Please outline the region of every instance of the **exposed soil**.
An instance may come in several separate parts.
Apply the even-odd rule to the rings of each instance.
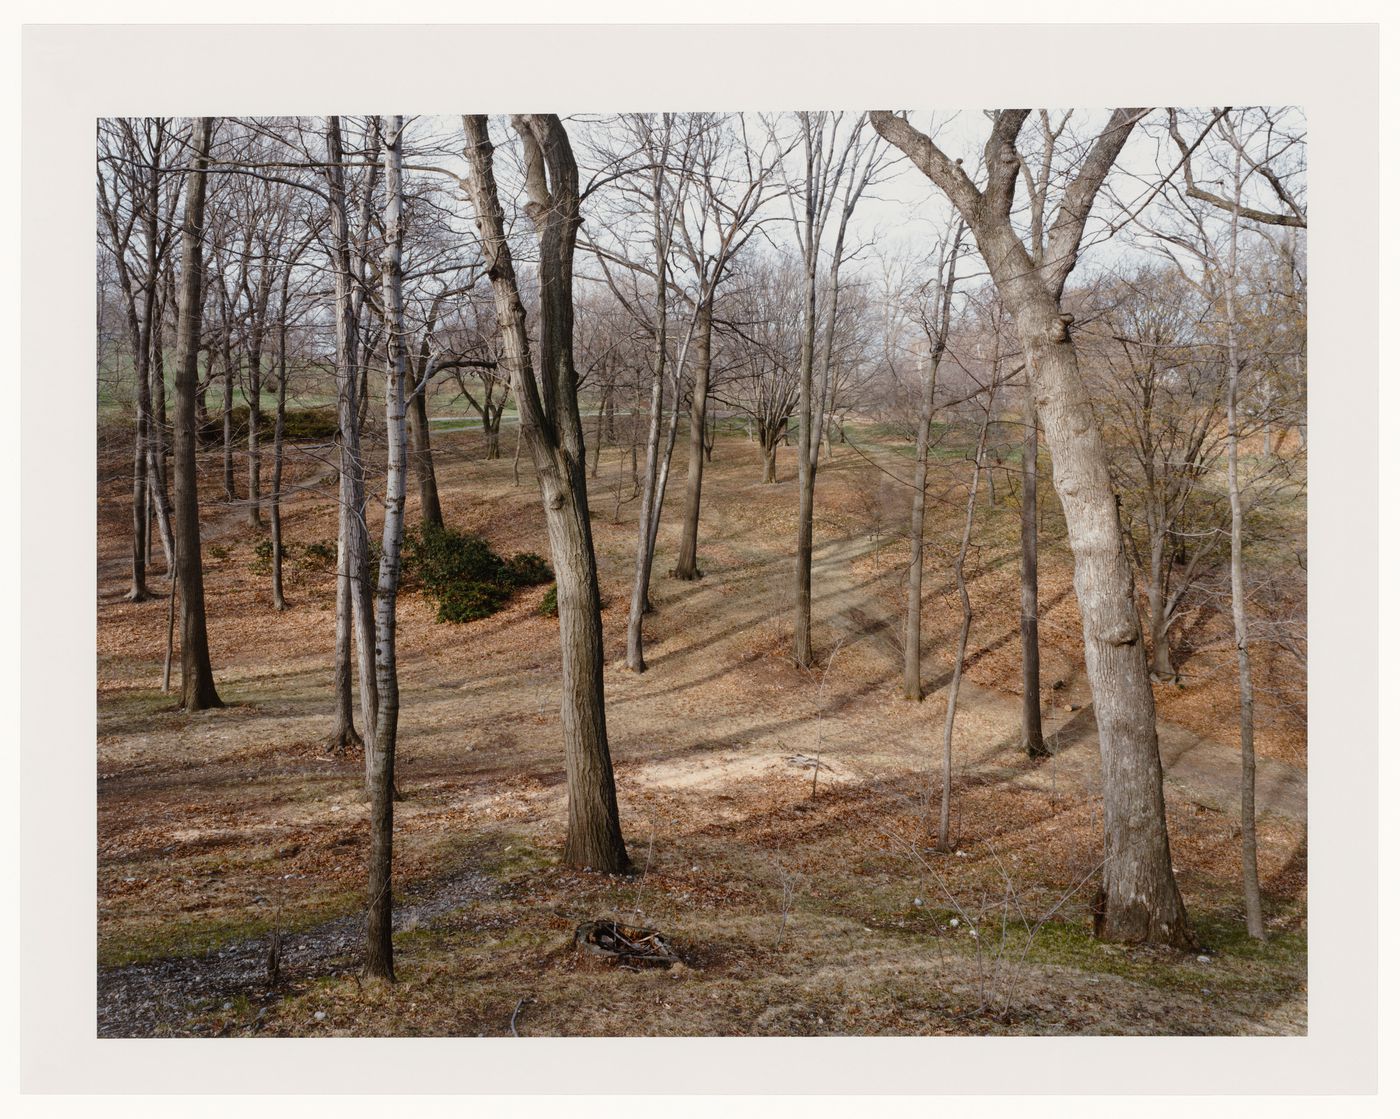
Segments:
[[[376,988],[355,980],[367,827],[359,756],[328,756],[334,581],[305,545],[334,539],[335,492],[320,449],[290,459],[295,494],[284,512],[289,610],[275,613],[244,508],[222,505],[219,455],[204,462],[205,554],[211,652],[224,709],[187,716],[159,691],[166,604],[123,602],[130,528],[123,451],[103,446],[98,557],[98,822],[99,1032],[105,1036],[224,1034],[1043,1033],[1298,1033],[1306,1030],[1306,731],[1295,715],[1303,690],[1284,659],[1261,657],[1264,691],[1290,700],[1260,711],[1260,859],[1272,939],[1262,948],[1242,936],[1238,891],[1238,750],[1231,733],[1231,679],[1209,651],[1190,654],[1186,688],[1158,688],[1173,860],[1204,951],[1185,955],[1098,946],[1086,932],[1100,844],[1097,742],[1066,552],[1049,517],[1041,578],[1045,726],[1054,756],[1037,764],[1020,754],[1014,498],[979,514],[971,588],[976,616],[955,733],[955,855],[933,853],[929,814],[957,614],[945,560],[961,517],[955,492],[931,512],[925,636],[927,701],[900,698],[900,597],[908,547],[898,540],[907,460],[875,444],[840,448],[819,475],[814,590],[816,670],[800,672],[786,658],[795,498],[788,450],[776,485],[763,485],[753,447],[722,437],[707,471],[699,583],[665,577],[680,534],[673,515],[662,525],[643,676],[622,665],[636,511],[624,456],[606,448],[591,492],[604,598],[609,730],[634,877],[612,878],[558,867],[564,815],[555,620],[537,615],[539,592],[523,592],[501,614],[464,626],[437,625],[426,601],[405,595],[399,612],[402,714],[396,815],[397,986]],[[497,552],[548,551],[532,478],[514,486],[510,459],[482,461],[478,435],[459,431],[438,438],[438,474],[448,523],[486,535]],[[660,929],[687,962],[659,976],[596,969],[571,950],[578,922],[609,915]],[[1192,617],[1195,648],[1211,650],[1229,619]],[[280,987],[268,989],[267,954],[275,928],[284,937]]]

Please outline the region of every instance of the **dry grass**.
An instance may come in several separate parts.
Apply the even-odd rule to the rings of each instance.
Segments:
[[[403,713],[396,826],[396,891],[426,897],[462,866],[494,883],[486,896],[398,936],[398,986],[362,989],[348,960],[291,967],[288,987],[173,1013],[168,1030],[181,1033],[492,1034],[519,1034],[1108,1033],[1299,1032],[1305,1029],[1305,807],[1301,795],[1305,735],[1280,716],[1261,725],[1261,865],[1274,937],[1261,949],[1238,935],[1238,842],[1229,808],[1237,759],[1229,737],[1230,679],[1216,671],[1188,690],[1160,689],[1172,840],[1182,889],[1212,959],[1102,948],[1087,935],[1087,905],[1100,850],[1096,746],[1076,644],[1078,622],[1064,549],[1045,548],[1042,584],[1045,675],[1048,728],[1059,753],[1037,767],[1018,753],[1014,507],[979,513],[973,651],[957,725],[954,818],[959,855],[932,854],[927,811],[948,666],[940,654],[956,622],[937,541],[952,537],[956,500],[934,510],[926,612],[929,700],[914,705],[899,699],[897,622],[904,558],[890,536],[906,492],[862,455],[841,447],[818,479],[815,639],[827,686],[785,659],[794,499],[790,457],[780,459],[780,484],[762,486],[757,455],[740,439],[722,439],[707,473],[699,584],[665,578],[679,526],[663,524],[644,676],[621,666],[636,505],[612,519],[618,456],[605,451],[593,494],[603,596],[610,728],[624,828],[639,874],[620,880],[558,867],[564,811],[558,716],[556,622],[536,615],[537,593],[524,591],[502,614],[464,627],[438,626],[427,603],[407,595],[400,612]],[[206,572],[212,658],[226,710],[186,716],[158,692],[165,603],[122,603],[128,527],[119,447],[104,462],[99,513],[99,945],[103,965],[191,955],[281,926],[300,929],[357,909],[367,842],[360,758],[325,756],[334,584],[322,569],[294,558],[307,543],[335,538],[333,481],[310,456],[292,460],[301,491],[284,513],[291,610],[276,614],[241,511],[218,506],[219,456],[205,462]],[[448,523],[485,534],[498,551],[547,551],[534,485],[512,486],[510,461],[482,462],[474,434],[442,437],[437,468]],[[662,929],[688,962],[669,973],[629,973],[585,964],[569,945],[578,922],[610,914]],[[812,771],[788,760],[819,749],[824,763],[812,798]],[[871,508],[882,508],[882,549],[870,535]]]

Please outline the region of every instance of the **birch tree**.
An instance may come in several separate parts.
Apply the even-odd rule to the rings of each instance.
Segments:
[[[408,462],[407,415],[407,338],[403,308],[403,116],[389,116],[381,126],[386,198],[383,217],[384,246],[380,269],[386,325],[386,358],[385,407],[387,454],[387,470],[381,552],[375,600],[374,637],[377,720],[372,741],[366,747],[371,819],[371,833],[365,974],[371,977],[394,981],[392,941],[392,876],[394,769],[400,706],[397,664],[397,599],[400,577]]]

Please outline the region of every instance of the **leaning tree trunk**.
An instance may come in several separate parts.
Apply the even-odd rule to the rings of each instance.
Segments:
[[[1048,757],[1049,751],[1044,741],[1040,706],[1040,652],[1038,630],[1038,420],[1036,415],[1032,377],[1028,371],[1024,409],[1025,432],[1022,451],[1021,553],[1020,557],[1021,593],[1020,633],[1022,658],[1022,747],[1030,758]]]
[[[153,508],[166,564],[167,574],[173,576],[175,547],[170,494],[167,485],[166,459],[167,455],[166,427],[167,423],[164,384],[164,362],[159,323],[151,333],[152,354],[149,369],[149,383],[152,394],[147,410],[147,496]],[[195,418],[197,434],[199,429],[199,415]],[[150,554],[150,542],[148,537],[146,554]]]
[[[133,468],[132,505],[133,530],[132,545],[131,586],[125,597],[128,601],[143,602],[151,597],[146,578],[146,567],[149,550],[149,504],[147,463],[149,434],[149,385],[143,363],[138,357],[137,366],[138,393]]]
[[[1148,613],[1148,625],[1151,648],[1150,674],[1157,682],[1173,682],[1178,677],[1171,660],[1168,629],[1166,573],[1172,559],[1167,553],[1167,535],[1159,521],[1148,526],[1151,536],[1150,543],[1149,572],[1146,586]]]
[[[985,151],[987,186],[978,189],[964,170],[906,120],[886,111],[872,111],[869,118],[882,136],[899,146],[957,207],[972,229],[1000,296],[1014,320],[1034,386],[1035,402],[1052,458],[1052,475],[1065,516],[1084,633],[1086,667],[1098,722],[1104,795],[1105,851],[1102,906],[1095,930],[1110,940],[1190,945],[1194,940],[1172,869],[1156,729],[1155,708],[1128,559],[1123,548],[1107,456],[1069,334],[1073,316],[1061,312],[1060,301],[1066,279],[1073,268],[1095,197],[1143,110],[1118,107],[1088,151],[1064,193],[1041,266],[1034,263],[1010,221],[1020,161],[1013,142],[1030,110],[1004,110],[996,115]]]
[[[1067,328],[1052,300],[1009,299],[1035,385],[1036,403],[1052,457],[1054,481],[1064,510],[1084,633],[1086,668],[1093,693],[1104,775],[1105,873],[1102,935],[1109,940],[1187,945],[1194,941],[1172,870],[1157,739],[1155,709],[1128,560],[1123,548],[1104,446],[1093,416]]]
[[[410,464],[417,484],[422,524],[441,529],[444,525],[433,460],[426,401],[426,386],[420,384],[415,387],[410,407],[408,429]]]
[[[656,329],[644,474],[638,520],[639,528],[627,629],[626,664],[631,671],[639,673],[646,671],[643,644],[643,616],[650,611],[649,588],[653,560],[651,527],[654,505],[659,500],[657,487],[667,346],[667,302],[664,259],[658,255],[658,275],[656,297]]]
[[[707,301],[700,309],[695,332],[695,381],[692,393],[686,492],[679,555],[673,576],[683,580],[695,580],[703,576],[697,565],[698,536],[705,451],[706,423],[711,357],[712,309]]]
[[[181,641],[181,706],[190,711],[223,706],[215,687],[209,653],[202,572],[196,454],[195,394],[197,387],[202,298],[204,210],[212,118],[199,117],[194,125],[192,173],[188,177],[182,241],[176,380],[174,494],[177,575],[180,585]]]
[[[957,262],[965,227],[959,225],[946,252],[946,274],[941,260],[939,266],[940,294],[936,332],[929,335],[930,350],[928,367],[923,386],[916,442],[916,457],[911,508],[911,550],[906,621],[904,679],[905,698],[916,701],[923,700],[921,650],[923,546],[930,432],[934,408],[938,372],[950,328]]]
[[[620,827],[605,717],[601,608],[586,489],[587,450],[578,411],[576,371],[573,362],[572,258],[579,220],[576,165],[561,121],[549,115],[512,118],[526,151],[527,183],[540,244],[540,378],[546,389],[542,400],[530,356],[530,343],[492,165],[492,149],[485,116],[463,116],[470,191],[481,237],[481,249],[492,286],[502,344],[502,363],[510,374],[524,441],[528,442],[543,502],[556,578],[561,647],[561,720],[563,725],[569,821],[563,859],[568,865],[611,873],[626,871],[629,862]]]

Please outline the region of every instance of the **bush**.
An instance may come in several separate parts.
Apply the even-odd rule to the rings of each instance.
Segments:
[[[481,536],[425,525],[421,530],[410,530],[405,533],[403,548],[403,575],[405,582],[417,583],[430,595],[439,597],[456,587],[474,583],[497,584],[507,582],[504,571],[504,561],[493,552]]]
[[[489,616],[503,607],[515,589],[547,583],[553,576],[544,559],[532,553],[521,553],[506,560],[494,553],[483,537],[446,528],[426,526],[407,531],[404,538],[401,583],[406,589],[419,588],[438,608],[438,620],[442,622],[466,622]]]
[[[553,584],[546,592],[537,608],[537,613],[545,617],[558,617],[557,584]]]
[[[437,599],[437,620],[441,622],[464,623],[490,616],[502,608],[509,598],[509,590],[497,584],[469,582],[448,587]]]
[[[334,406],[296,409],[290,408],[284,413],[284,440],[289,442],[302,441],[323,441],[333,439],[338,433],[338,420]],[[210,411],[207,424],[200,431],[201,441],[209,446],[222,441],[223,413]],[[236,405],[230,412],[235,440],[246,440],[249,421],[249,411],[246,405]],[[270,446],[273,440],[276,415],[274,407],[265,403],[260,416],[260,440]]]
[[[553,577],[552,572],[545,560],[535,553],[520,553],[505,561],[504,568],[506,577],[513,587],[537,586],[551,581]]]
[[[314,568],[324,570],[334,570],[337,556],[337,547],[335,541],[317,541],[306,544],[302,551],[302,561],[307,565]],[[269,557],[270,555],[270,541],[269,543]]]

